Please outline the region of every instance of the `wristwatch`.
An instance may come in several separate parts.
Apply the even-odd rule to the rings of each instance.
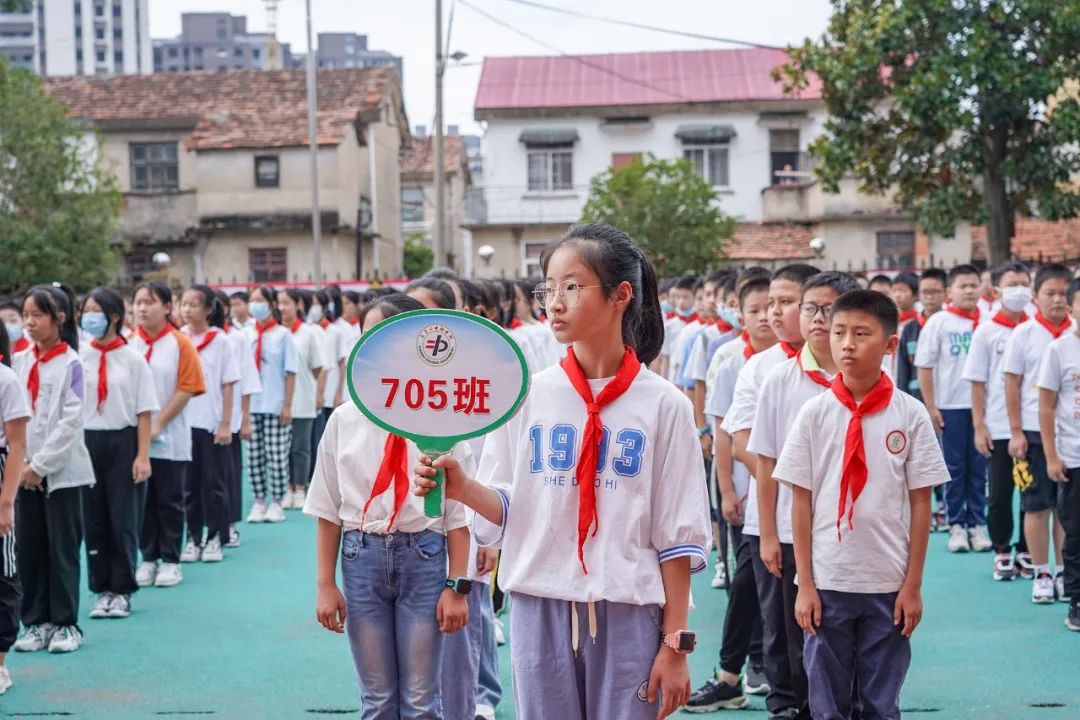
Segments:
[[[698,432],[699,438],[703,437],[705,435],[712,435],[712,429],[710,425],[706,424],[698,428]]]
[[[466,595],[470,593],[472,588],[472,582],[469,578],[459,577],[460,578],[446,580],[445,587],[451,589],[455,592],[462,595]]]
[[[661,631],[659,637],[661,644],[665,645],[680,654],[689,654],[696,648],[696,633],[683,629],[666,634]]]

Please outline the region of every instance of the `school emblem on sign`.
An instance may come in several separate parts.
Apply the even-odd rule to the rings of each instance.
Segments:
[[[456,353],[457,342],[453,332],[446,325],[436,324],[431,324],[422,329],[417,338],[416,346],[419,357],[428,365],[435,367],[440,367],[452,360]]]
[[[886,440],[886,446],[889,452],[895,455],[900,453],[905,449],[907,441],[904,433],[899,430],[894,430],[887,435]]]

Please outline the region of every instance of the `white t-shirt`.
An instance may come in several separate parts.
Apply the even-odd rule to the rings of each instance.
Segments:
[[[185,327],[182,331],[186,334],[197,349],[210,333],[214,334],[212,340],[202,349],[197,351],[207,392],[190,399],[187,408],[191,427],[215,433],[222,422],[224,406],[223,385],[233,385],[233,405],[238,405],[241,401],[238,383],[241,377],[236,357],[234,346],[222,329],[212,328],[200,335],[192,335],[190,328]],[[230,426],[233,417],[230,411]]]
[[[990,318],[1001,309],[1001,302],[998,300],[989,301],[981,297],[977,300],[977,305],[982,319]]]
[[[20,381],[15,372],[8,366],[0,363],[0,448],[6,449],[8,447],[4,426],[7,422],[31,417],[31,413],[25,387]]]
[[[240,376],[240,381],[234,388],[233,406],[230,427],[231,432],[235,434],[239,432],[243,423],[242,404],[243,397],[257,394],[261,392],[261,382],[258,371],[255,365],[253,351],[246,334],[242,329],[231,328],[225,335],[231,344],[233,356],[236,361]]]
[[[292,334],[293,341],[296,348],[298,367],[295,383],[292,406],[293,417],[303,419],[313,419],[316,415],[316,399],[317,381],[313,373],[326,367],[328,363],[325,359],[320,335],[324,332],[317,326],[303,322]]]
[[[855,593],[889,593],[899,591],[906,576],[910,544],[910,490],[945,484],[950,478],[925,405],[895,388],[888,405],[881,412],[861,418],[868,475],[866,484],[855,505],[850,527],[845,509],[838,537],[837,520],[846,432],[852,415],[829,389],[805,404],[797,417],[774,470],[776,480],[812,491],[812,562],[814,583],[818,589]]]
[[[668,379],[674,383],[678,381],[685,355],[686,344],[696,337],[702,326],[701,321],[696,319],[685,324],[681,331],[673,335],[669,350],[669,358]]]
[[[286,375],[297,373],[300,366],[291,333],[279,324],[265,330],[262,337],[260,375],[262,389],[260,393],[252,397],[250,404],[250,413],[279,415],[284,403],[286,389]],[[253,353],[257,352],[259,346],[257,329],[250,328],[246,330]]]
[[[964,365],[962,378],[970,382],[980,382],[985,384],[985,409],[984,420],[992,440],[1008,440],[1011,436],[1005,400],[1004,373],[1002,368],[1006,344],[1013,329],[994,321],[980,323],[973,334],[970,351]]]
[[[688,380],[705,382],[707,378],[708,368],[710,357],[708,353],[709,346],[714,342],[721,339],[723,335],[715,323],[711,323],[698,333],[695,341],[690,349],[686,364],[683,370],[683,376]]]
[[[1080,341],[1075,332],[1069,332],[1049,345],[1041,361],[1037,386],[1058,393],[1055,415],[1056,448],[1067,469],[1080,468]]]
[[[735,386],[739,372],[745,364],[746,359],[743,353],[744,343],[736,337],[736,341],[731,341],[720,347],[710,363],[710,379],[707,379],[706,393],[705,414],[713,418],[723,418],[730,407]],[[753,501],[753,520],[750,534],[757,535],[757,521],[756,498],[751,502],[749,495],[752,490],[756,495],[756,488],[748,468],[742,462],[732,459],[732,483],[737,496],[744,507],[744,519],[743,532],[746,532],[745,518],[747,505]]]
[[[806,370],[817,370],[831,382],[832,376],[821,369],[808,344],[800,350],[799,356],[786,360],[771,370],[760,388],[756,414],[747,447],[748,452],[775,460],[780,456],[798,412],[806,403],[828,389],[814,382],[798,364],[800,357]],[[780,482],[776,502],[776,525],[779,542],[789,544],[793,543],[792,520],[792,492],[789,486]],[[760,504],[757,514],[760,520]]]
[[[603,600],[640,605],[665,603],[660,563],[689,556],[693,573],[705,569],[712,536],[705,476],[690,400],[676,388],[643,366],[626,392],[599,411],[606,432],[595,481],[598,530],[583,546],[588,575],[583,573],[578,557],[578,493],[575,471],[587,409],[560,366],[533,375],[531,391],[518,414],[487,436],[477,479],[500,493],[504,508],[503,525],[495,526],[478,515],[473,526],[479,544],[503,546],[498,582],[505,591],[579,602]],[[588,381],[595,397],[611,378]]]
[[[338,362],[346,362],[354,344],[349,341],[351,335],[350,326],[340,318],[324,327],[323,344],[323,354],[327,362],[326,371],[327,378],[322,399],[322,407],[333,409],[335,395],[339,386],[343,381]],[[347,387],[342,389],[343,401],[348,399]]]
[[[1006,345],[1002,367],[1003,371],[1021,377],[1021,418],[1022,430],[1026,432],[1039,432],[1039,391],[1036,383],[1038,376],[1040,362],[1047,348],[1054,339],[1051,333],[1043,325],[1032,318],[1016,327]],[[1075,321],[1070,328],[1065,334],[1071,332],[1075,327]]]
[[[664,341],[662,347],[661,354],[673,358],[674,344],[682,332],[692,320],[685,320],[676,314],[671,317],[666,319],[664,323]]]
[[[159,404],[163,409],[178,390],[197,396],[205,392],[206,387],[196,349],[189,339],[177,330],[172,329],[154,343],[149,363]],[[150,445],[150,458],[174,461],[190,461],[192,457],[192,439],[189,403],[177,414]],[[144,357],[149,347],[136,332],[129,341],[130,346]]]
[[[386,534],[388,523],[393,512],[395,494],[393,485],[373,500],[364,517],[363,510],[372,490],[383,456],[386,441],[389,433],[374,424],[352,403],[344,403],[332,413],[317,451],[315,468],[303,510],[306,514],[326,520],[342,527],[345,531],[359,529],[367,533]],[[413,441],[407,441],[407,462],[409,490],[391,531],[413,533],[431,530],[442,534],[468,525],[466,507],[456,502],[445,501],[445,517],[431,518],[424,514],[424,499],[412,493],[412,468],[418,463],[419,451]],[[458,443],[453,452],[467,474],[472,475],[475,468],[473,457],[468,443]]]
[[[914,363],[916,367],[932,369],[936,406],[942,410],[971,408],[970,382],[963,378],[964,365],[971,346],[974,329],[974,321],[959,316],[945,309],[928,319],[920,334]],[[981,318],[980,324],[990,322],[989,318]]]
[[[98,381],[102,352],[89,343],[80,347],[80,357],[83,365],[85,382],[84,425],[85,430],[117,430],[138,426],[138,416],[144,412],[157,413],[160,409],[151,371],[143,355],[128,345],[123,345],[105,353],[108,392],[100,413],[98,409]]]

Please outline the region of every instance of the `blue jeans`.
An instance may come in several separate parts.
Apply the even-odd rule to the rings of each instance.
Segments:
[[[439,681],[443,636],[436,621],[436,605],[445,585],[447,563],[445,536],[433,531],[384,535],[365,534],[355,530],[344,533],[341,568],[347,609],[346,630],[360,685],[363,720],[389,720],[438,719],[443,716]]]
[[[942,438],[943,455],[951,478],[944,490],[949,525],[960,525],[969,529],[986,523],[987,483],[987,461],[975,448],[971,409],[948,409],[941,411],[944,422]]]
[[[486,705],[493,708],[497,707],[502,697],[502,686],[500,676],[499,665],[494,623],[495,619],[493,604],[489,592],[489,584],[483,584],[483,598],[478,612],[482,623],[482,634],[480,650],[478,681],[476,697],[477,704]],[[470,613],[475,612],[474,606],[470,606]]]

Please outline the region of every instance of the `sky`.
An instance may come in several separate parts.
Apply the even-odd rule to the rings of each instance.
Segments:
[[[462,132],[481,133],[482,127],[473,120],[473,105],[484,56],[578,54],[734,47],[723,43],[625,27],[570,16],[520,4],[512,0],[443,0],[444,38],[449,31],[449,52],[467,53],[459,66],[451,63],[444,75],[444,123],[459,126]],[[831,6],[826,0],[587,0],[535,0],[540,3],[648,25],[777,46],[800,43],[805,37],[818,37],[825,29]],[[411,125],[434,125],[435,0],[311,0],[314,32],[354,32],[368,35],[368,49],[386,50],[403,57],[406,111]],[[266,30],[266,12],[262,0],[150,0],[150,26],[153,39],[178,36],[181,12],[227,12],[248,17],[248,31]],[[279,0],[278,40],[290,43],[294,53],[306,51],[305,0]],[[505,24],[501,26],[474,9],[478,8]],[[505,26],[527,33],[532,40]]]

